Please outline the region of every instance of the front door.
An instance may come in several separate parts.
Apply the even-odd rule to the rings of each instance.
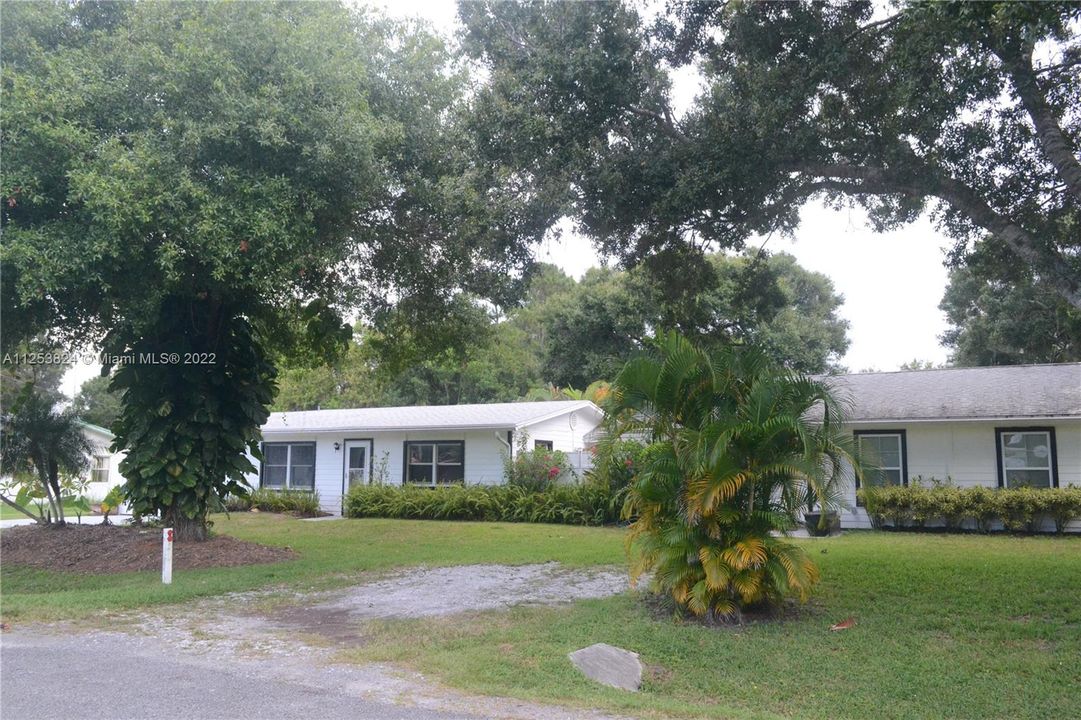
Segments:
[[[345,440],[344,485],[347,492],[352,486],[367,484],[369,480],[372,440]]]

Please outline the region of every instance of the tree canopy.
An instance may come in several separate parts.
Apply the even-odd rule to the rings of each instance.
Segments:
[[[598,381],[610,380],[625,362],[644,350],[644,341],[656,327],[678,327],[709,349],[717,350],[732,343],[754,343],[780,365],[806,372],[832,371],[847,347],[847,322],[837,316],[842,300],[827,277],[801,268],[789,254],[755,256],[708,255],[712,281],[672,304],[647,271],[593,268],[577,282],[554,266],[542,263],[534,269],[522,304],[499,317],[460,296],[455,325],[472,329],[460,335],[461,342],[437,354],[418,353],[411,345],[409,327],[401,327],[393,338],[360,323],[355,329],[353,346],[340,359],[319,367],[287,365],[282,374],[275,409],[289,410],[384,405],[447,404],[569,397]]]
[[[208,503],[215,493],[242,492],[246,449],[258,454],[258,433],[274,391],[275,362],[282,356],[326,357],[345,348],[351,332],[343,317],[357,307],[379,321],[390,313],[409,321],[418,345],[438,347],[439,316],[461,291],[502,304],[515,297],[529,256],[528,246],[548,228],[544,211],[508,192],[505,169],[481,159],[463,122],[467,85],[438,38],[330,3],[51,3],[15,4],[5,8],[2,54],[5,101],[0,111],[5,159],[0,195],[5,343],[48,327],[71,343],[88,342],[141,361],[121,363],[112,386],[124,390],[124,408],[115,426],[117,448],[129,450],[124,469],[134,512],[163,512],[184,537],[190,524],[200,536]]]
[[[1076,308],[1081,306],[1081,241],[1077,232],[1081,195],[1081,82],[1077,3],[898,3],[884,16],[871,1],[847,2],[672,2],[654,23],[646,20],[627,3],[462,3],[459,12],[465,27],[464,48],[490,72],[479,94],[477,119],[493,136],[492,156],[518,167],[524,192],[564,208],[606,253],[668,270],[667,277],[692,277],[703,265],[704,247],[738,247],[754,233],[791,232],[798,223],[798,208],[810,198],[865,207],[877,229],[897,228],[930,209],[940,228],[957,242],[951,261],[961,267],[979,246],[993,245]],[[706,87],[682,116],[675,111],[667,68],[694,63]]]

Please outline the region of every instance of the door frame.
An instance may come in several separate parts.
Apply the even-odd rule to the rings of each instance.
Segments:
[[[367,438],[344,438],[342,442],[342,449],[343,453],[341,478],[342,490],[341,494],[344,510],[344,499],[345,495],[348,491],[348,457],[349,443],[358,442],[362,442],[367,443],[367,459],[368,483],[371,483],[373,467],[374,438],[369,437]]]

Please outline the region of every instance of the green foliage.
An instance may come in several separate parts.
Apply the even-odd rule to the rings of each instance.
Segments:
[[[102,524],[109,524],[109,515],[117,513],[122,505],[124,498],[122,486],[113,486],[102,500],[100,504],[101,512],[103,517]]]
[[[615,380],[607,409],[613,419],[610,443],[628,433],[648,438],[624,511],[637,516],[627,541],[634,555],[633,577],[651,571],[653,588],[670,596],[680,608],[715,619],[737,619],[745,607],[777,603],[790,594],[806,600],[818,579],[818,569],[802,549],[775,536],[796,524],[795,514],[805,506],[808,488],[819,498],[829,497],[825,485],[839,473],[843,462],[854,462],[850,436],[839,431],[840,409],[824,383],[779,368],[752,347],[729,347],[708,353],[674,332],[656,340],[656,353],[630,361]],[[809,415],[821,411],[823,420],[815,424]]]
[[[612,501],[612,490],[598,483],[585,482],[571,485],[554,485],[540,492],[516,485],[488,486],[479,485],[442,487],[433,489],[408,486],[366,485],[351,488],[345,499],[344,514],[349,517],[380,517],[384,518],[549,523],[580,525],[603,525],[618,522],[620,515],[619,509]]]
[[[958,366],[1010,365],[1014,364],[1072,362],[1081,360],[1081,310],[1072,306],[1052,289],[1040,282],[1029,269],[1019,265],[1003,253],[994,254],[986,247],[969,258],[967,266],[953,269],[940,307],[951,326],[941,337],[942,343],[952,350],[951,362]]]
[[[178,539],[198,538],[205,534],[205,517],[218,498],[247,492],[246,474],[256,472],[246,453],[260,459],[261,427],[268,417],[267,408],[274,394],[274,370],[265,357],[248,322],[235,317],[217,327],[215,363],[204,365],[122,365],[116,372],[112,385],[125,393],[124,409],[115,426],[114,450],[128,450],[119,470],[128,479],[124,490],[134,516],[161,514],[163,521],[177,529]],[[179,327],[174,331],[166,325],[159,337],[147,338],[133,348],[136,353],[201,352],[203,348],[182,346],[187,337]],[[193,314],[177,309],[172,321],[182,326],[188,323]]]
[[[528,449],[529,439],[527,433],[519,433],[516,450],[513,454],[513,458],[506,452],[503,457],[504,471],[504,480],[509,485],[521,488],[530,492],[545,492],[561,481],[566,481],[574,475],[564,452],[541,449]]]
[[[250,493],[247,498],[238,498],[236,502],[229,498],[225,501],[226,508],[231,511],[255,508],[263,511],[279,513],[288,513],[298,517],[316,517],[324,514],[320,506],[318,494],[313,491],[291,490],[278,490],[259,489]]]
[[[5,96],[0,112],[4,151],[0,204],[3,315],[17,341],[47,327],[71,342],[100,342],[111,356],[132,354],[138,368],[123,367],[110,387],[125,391],[116,448],[128,451],[129,500],[135,513],[163,512],[183,537],[205,535],[206,504],[217,495],[239,492],[248,449],[273,397],[273,364],[283,356],[318,364],[345,350],[351,331],[342,318],[360,307],[378,323],[408,324],[414,346],[435,352],[453,335],[441,318],[461,294],[505,305],[516,299],[531,245],[549,225],[513,198],[489,189],[507,184],[501,166],[479,162],[461,118],[467,86],[438,37],[332,3],[217,3],[24,3],[5,8],[1,59]],[[139,351],[154,351],[155,362],[146,362]]]
[[[933,482],[930,486],[915,482],[907,486],[890,486],[861,488],[857,494],[876,528],[887,524],[895,529],[924,528],[929,523],[941,522],[947,530],[962,530],[966,520],[970,520],[981,532],[988,532],[998,520],[1006,530],[1032,532],[1039,530],[1045,519],[1053,521],[1056,531],[1062,533],[1069,521],[1081,519],[1081,487],[1041,489],[1027,487],[996,489],[982,487],[958,488],[948,481],[944,483]]]
[[[73,400],[72,410],[79,418],[85,422],[109,429],[120,414],[122,405],[122,395],[110,389],[111,378],[107,376],[99,376],[90,379],[83,383]]]
[[[696,284],[702,246],[739,247],[755,233],[790,232],[799,225],[799,207],[814,197],[836,206],[862,205],[879,231],[911,223],[927,209],[956,244],[952,261],[961,265],[975,242],[990,242],[1075,307],[1081,307],[1081,257],[1076,218],[1081,206],[1081,120],[1073,110],[1081,103],[1077,3],[911,2],[892,5],[884,18],[875,15],[883,6],[868,2],[672,2],[652,23],[630,3],[508,3],[491,1],[461,4],[465,51],[487,68],[487,82],[478,92],[476,122],[494,139],[489,154],[507,163],[510,156],[526,176],[520,191],[540,204],[561,204],[604,251],[630,264],[651,260],[672,284]],[[677,113],[666,68],[693,65],[702,73],[703,87],[685,114]]]
[[[32,383],[24,384],[12,407],[5,408],[0,420],[0,476],[7,479],[2,491],[15,494],[14,504],[24,508],[33,500],[39,501],[39,522],[65,523],[64,501],[76,493],[89,464],[90,445],[77,418],[69,411],[55,412],[55,400],[50,394],[38,391]],[[47,514],[42,505],[48,505]]]

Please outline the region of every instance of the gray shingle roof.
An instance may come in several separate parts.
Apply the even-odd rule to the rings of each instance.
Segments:
[[[839,397],[850,400],[849,418],[851,422],[890,420],[920,420],[1081,417],[1081,363],[945,369],[854,374],[825,378],[834,388]]]
[[[272,413],[262,429],[264,433],[299,432],[317,432],[339,430],[364,430],[368,431],[442,429],[511,429],[575,411],[601,413],[590,401],[540,401],[530,402],[455,405],[320,410]]]

